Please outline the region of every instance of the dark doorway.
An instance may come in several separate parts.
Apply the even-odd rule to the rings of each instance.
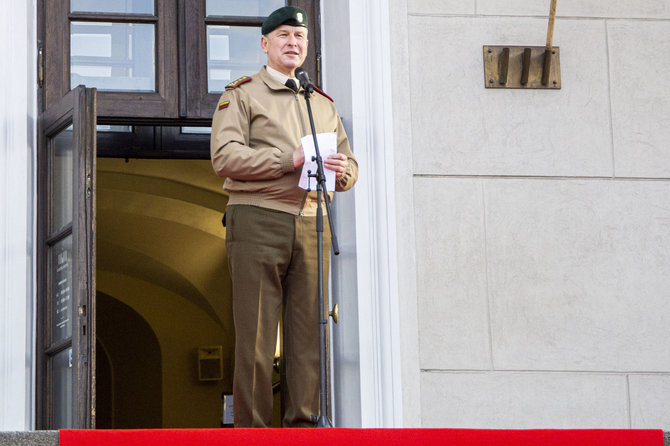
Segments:
[[[162,424],[162,371],[161,348],[155,335],[149,324],[131,307],[114,298],[103,293],[97,293],[97,338],[96,385],[97,389],[96,410],[96,428],[160,428]]]
[[[213,428],[221,426],[221,395],[232,392],[232,361],[234,338],[232,318],[231,285],[226,264],[225,233],[220,221],[228,199],[221,187],[222,180],[215,175],[208,159],[176,159],[98,158],[97,215],[97,294],[99,301],[97,312],[99,339],[103,349],[107,351],[114,374],[120,361],[133,385],[127,386],[114,375],[111,382],[114,412],[113,427]],[[153,389],[151,407],[162,406],[151,417],[142,419],[143,427],[128,419],[121,424],[116,400],[134,399],[134,393],[142,391],[148,399],[147,389],[134,387],[143,386],[148,379],[161,385]],[[198,347],[221,346],[223,354],[222,380],[202,381],[198,374]],[[106,372],[102,369],[97,372],[97,392],[103,396]],[[135,322],[120,321],[133,312]],[[145,362],[140,368],[135,362]],[[155,340],[146,345],[148,338]]]

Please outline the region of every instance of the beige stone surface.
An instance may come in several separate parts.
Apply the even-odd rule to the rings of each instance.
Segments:
[[[588,1],[578,0],[559,0],[557,4],[557,15],[567,17],[583,17],[598,18],[602,17],[625,18],[670,18],[670,0],[638,0],[634,1],[618,0],[592,0]],[[543,1],[531,0],[477,0],[477,13],[482,14],[524,15],[535,15],[548,16],[549,12],[550,0]]]
[[[617,21],[608,23],[608,33],[610,60],[615,167],[616,175],[622,177],[643,177],[670,178],[670,91],[667,80],[670,69],[670,60],[663,56],[670,53],[670,21],[651,22],[647,21]]]
[[[527,373],[455,373],[423,372],[422,377],[422,418],[424,427],[437,428],[468,428],[509,429],[552,428],[619,428],[628,426],[627,408],[626,379],[622,376],[599,374]]]
[[[670,368],[670,356],[667,351],[670,293],[670,183],[653,181],[571,180],[489,180],[486,184],[486,216],[488,288],[490,294],[494,364],[497,369],[527,370],[667,372]]]
[[[487,369],[491,368],[490,355],[484,235],[483,192],[481,181],[475,180],[416,179],[414,183],[417,265],[417,293],[419,300],[419,319],[420,361],[422,369]]]
[[[657,429],[661,428],[666,431],[670,431],[670,400],[667,395],[670,395],[670,374],[660,374],[658,375],[633,375],[629,377],[632,427],[642,429]]]
[[[605,23],[600,21],[565,20],[557,27],[554,41],[561,51],[562,90],[496,90],[484,88],[483,45],[544,45],[547,21],[534,18],[487,18],[410,16],[409,20],[410,82],[413,155],[415,174],[458,175],[606,176],[612,176],[612,151]]]
[[[413,14],[475,14],[476,0],[407,0],[407,5],[408,13]]]

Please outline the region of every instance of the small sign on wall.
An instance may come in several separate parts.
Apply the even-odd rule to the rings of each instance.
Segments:
[[[223,379],[223,359],[222,346],[218,345],[219,346],[204,346],[198,348],[198,376],[200,381],[214,381]]]

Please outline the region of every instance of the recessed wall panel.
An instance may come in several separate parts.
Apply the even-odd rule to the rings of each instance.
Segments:
[[[530,373],[432,373],[424,372],[421,379],[422,391],[422,426],[428,428],[528,429],[535,428],[549,429],[576,428],[592,429],[597,428],[624,428],[628,423],[627,411],[626,380],[623,376],[584,374]]]
[[[665,182],[596,180],[506,180],[487,180],[485,186],[487,234],[488,281],[490,294],[494,364],[496,369],[529,370],[631,372],[667,372],[670,368],[670,356],[667,351],[670,277],[670,185]]]
[[[490,358],[484,241],[484,225],[482,185],[479,180],[468,180],[426,178],[414,180],[417,263],[417,292],[419,304],[419,329],[421,369],[490,369]]]
[[[409,57],[412,135],[414,168],[416,174],[457,175],[605,176],[612,176],[612,154],[605,27],[604,22],[564,20],[557,24],[554,44],[561,47],[562,90],[497,90],[485,89],[482,49],[483,45],[543,45],[546,37],[546,20],[529,18],[483,18],[410,16],[409,21]]]

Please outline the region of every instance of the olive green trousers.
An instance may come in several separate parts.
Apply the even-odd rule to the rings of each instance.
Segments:
[[[319,315],[316,217],[295,216],[287,213],[246,205],[230,205],[226,210],[226,244],[228,263],[233,285],[233,312],[236,336],[234,378],[233,382],[235,422],[236,427],[268,427],[272,426],[273,400],[272,378],[278,323],[283,314],[284,384],[281,389],[283,405],[282,425],[286,427],[303,427],[314,426],[311,417],[319,412]],[[330,250],[330,233],[327,220],[324,216],[324,293],[327,292]]]

